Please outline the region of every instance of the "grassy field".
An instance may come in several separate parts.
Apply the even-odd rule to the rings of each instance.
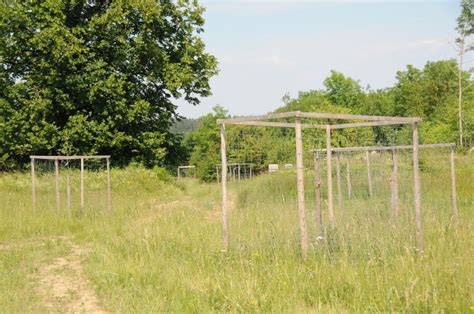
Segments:
[[[190,180],[177,181],[149,170],[134,168],[112,171],[113,213],[108,215],[98,195],[88,201],[82,214],[74,205],[71,215],[65,210],[57,211],[55,203],[45,197],[36,215],[31,212],[30,176],[26,173],[0,174],[0,312],[51,312],[51,302],[45,302],[42,276],[51,264],[80,247],[82,274],[96,294],[99,307],[110,312],[365,312],[472,312],[474,304],[474,186],[474,157],[460,156],[457,160],[458,194],[461,220],[457,223],[451,218],[449,168],[443,169],[441,173],[426,167],[423,171],[425,248],[424,254],[417,253],[414,247],[414,232],[411,200],[402,200],[402,214],[397,221],[389,218],[384,194],[370,202],[362,197],[347,203],[343,213],[337,211],[337,223],[334,229],[326,229],[324,241],[316,242],[310,193],[308,193],[308,225],[311,242],[309,258],[303,262],[300,257],[294,189],[295,177],[291,172],[274,175],[263,175],[249,181],[230,185],[230,232],[231,245],[229,254],[221,253],[220,201],[219,186]],[[66,309],[68,300],[52,302],[57,309]],[[77,186],[72,191],[77,199]],[[47,185],[39,189],[46,193]]]

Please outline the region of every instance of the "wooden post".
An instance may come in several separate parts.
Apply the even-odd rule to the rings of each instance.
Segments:
[[[80,160],[80,205],[81,211],[83,210],[84,206],[84,160],[82,157]]]
[[[318,153],[314,153],[313,157],[314,163],[314,175],[315,197],[315,206],[316,234],[317,236],[316,240],[320,240],[323,239],[323,227],[321,207],[321,179],[320,172],[319,157]]]
[[[227,168],[226,147],[226,143],[225,124],[221,124],[221,152],[222,174],[221,180],[222,198],[222,202],[221,206],[222,212],[223,241],[223,248],[224,252],[228,251],[229,244],[228,233],[228,228],[227,205],[227,171],[223,170]]]
[[[450,160],[452,188],[452,200],[453,214],[455,219],[457,220],[459,216],[459,214],[457,204],[456,185],[455,164],[455,146],[451,148]]]
[[[302,142],[301,119],[297,117],[295,127],[296,150],[297,172],[297,179],[298,201],[298,212],[300,232],[301,250],[303,259],[306,259],[307,255],[308,248],[306,228],[305,209],[304,181],[303,149]]]
[[[334,218],[333,197],[333,193],[332,170],[332,159],[331,136],[331,132],[330,125],[326,125],[326,140],[327,162],[327,179],[328,197],[328,208],[329,220],[332,226],[333,224],[334,226]]]
[[[379,150],[380,164],[380,179],[381,177],[380,181],[383,181],[384,175],[385,175],[384,170],[385,163],[384,156],[384,152],[382,149],[380,152]]]
[[[421,196],[421,185],[419,165],[419,148],[418,127],[417,123],[413,123],[413,163],[414,185],[415,213],[416,229],[416,241],[418,250],[422,252],[423,250],[423,240],[422,219]]]
[[[32,205],[33,213],[36,213],[36,187],[35,168],[35,158],[31,158],[31,167],[32,185]]]
[[[250,165],[250,180],[252,177],[252,165]]]
[[[241,179],[241,169],[240,164],[239,162],[237,170],[238,172],[238,181],[242,180]]]
[[[346,161],[347,171],[347,189],[348,197],[349,199],[352,197],[352,193],[351,176],[351,171],[350,158],[350,154]]]
[[[180,180],[180,169],[178,166],[177,171],[177,179]]]
[[[367,170],[368,178],[368,187],[369,195],[372,199],[373,194],[372,183],[371,167],[370,156],[369,151],[364,152],[366,153]]]
[[[336,174],[337,182],[338,202],[338,207],[341,212],[342,212],[343,208],[342,191],[341,173],[340,158],[340,153],[336,153]]]
[[[57,209],[59,212],[60,208],[60,192],[59,173],[59,160],[57,159],[55,159],[55,173],[56,197],[56,201]]]
[[[66,179],[66,183],[67,201],[67,205],[68,213],[71,214],[71,187],[70,176],[71,175],[67,174]]]
[[[110,162],[109,158],[106,158],[107,177],[107,208],[109,213],[111,213],[112,205],[111,193],[111,189],[110,170]]]
[[[398,164],[397,151],[393,149],[392,154],[392,163],[390,183],[391,191],[391,200],[392,216],[395,218],[399,216],[399,199],[398,178]]]

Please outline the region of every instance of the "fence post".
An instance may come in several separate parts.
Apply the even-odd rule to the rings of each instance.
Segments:
[[[81,213],[84,207],[84,158],[81,158],[80,161],[80,203]]]
[[[338,207],[340,212],[342,213],[343,208],[342,191],[341,172],[340,158],[340,154],[338,151],[336,154],[336,174],[337,182],[338,202]]]
[[[112,206],[111,193],[111,188],[110,169],[110,159],[106,157],[107,178],[107,206],[109,214],[111,213]]]
[[[227,205],[227,171],[223,171],[227,168],[226,147],[226,143],[225,124],[221,124],[221,152],[222,174],[221,180],[222,198],[222,203],[221,205],[222,213],[223,240],[224,252],[228,251],[229,242],[228,237],[228,228]]]
[[[373,194],[372,183],[371,166],[370,156],[369,151],[366,151],[366,158],[367,166],[368,184],[369,195],[372,199]]]
[[[393,217],[398,217],[399,213],[399,201],[398,180],[398,166],[397,151],[394,149],[392,152],[392,162],[390,183],[391,191],[391,204]]]
[[[36,187],[35,168],[35,159],[33,156],[31,159],[31,167],[32,185],[32,205],[33,213],[36,213]]]
[[[450,156],[450,161],[452,188],[452,200],[453,214],[455,219],[457,220],[459,216],[459,214],[457,204],[456,185],[455,164],[455,148],[454,145],[451,149]]]
[[[298,211],[300,231],[300,236],[302,255],[303,259],[306,259],[307,255],[308,248],[306,228],[305,211],[304,179],[303,151],[302,141],[301,120],[298,116],[296,119],[295,131],[296,147],[297,175],[298,204]]]
[[[414,183],[415,211],[416,229],[416,239],[417,247],[420,252],[423,252],[423,240],[422,219],[421,196],[421,186],[419,164],[419,144],[418,127],[417,123],[413,123],[413,161]]]
[[[332,159],[331,136],[331,132],[330,125],[326,125],[326,140],[327,162],[327,170],[328,200],[328,208],[329,220],[332,226],[333,224],[334,226],[334,219],[333,196],[333,192],[332,169]]]
[[[346,161],[347,171],[347,188],[348,198],[350,199],[352,195],[351,175],[351,173],[350,158],[350,154]]]
[[[316,239],[319,240],[323,238],[323,226],[321,208],[321,178],[320,173],[319,156],[317,152],[314,152],[313,158],[314,162],[314,175],[315,197],[315,207],[316,229],[316,235],[317,235]]]
[[[71,175],[67,174],[66,179],[66,183],[67,201],[67,205],[68,213],[70,216],[71,212],[71,187],[70,176]]]
[[[59,212],[60,208],[60,192],[59,173],[59,161],[56,157],[55,162],[55,177],[56,195],[56,201],[57,209]]]

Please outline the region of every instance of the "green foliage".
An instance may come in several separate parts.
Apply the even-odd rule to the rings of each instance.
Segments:
[[[4,169],[13,163],[26,161],[29,154],[112,154],[114,161],[124,164],[136,160],[147,165],[158,164],[162,165],[173,160],[169,153],[176,141],[168,131],[173,119],[177,118],[176,107],[171,98],[183,98],[192,104],[199,104],[198,96],[210,95],[209,78],[216,73],[216,59],[204,51],[204,45],[199,35],[203,30],[203,8],[195,2],[180,1],[176,2],[151,0],[91,1],[80,0],[74,1],[49,0],[45,1],[0,1],[0,112],[0,167]]]
[[[205,181],[216,180],[216,170],[215,166],[220,163],[220,130],[219,126],[216,122],[217,119],[228,117],[228,112],[223,108],[219,106],[215,106],[213,109],[214,112],[200,118],[197,130],[188,134],[184,140],[185,146],[192,152],[190,156],[189,164],[196,166],[196,173],[198,177]]]
[[[456,29],[459,33],[460,37],[456,39],[456,43],[460,43],[461,41],[465,41],[466,38],[474,34],[474,1],[470,0],[461,0],[461,13],[457,20],[457,24]],[[472,44],[464,48],[467,52],[474,49],[474,45]]]
[[[295,111],[396,116],[417,116],[423,118],[420,128],[420,138],[422,143],[455,142],[458,137],[458,130],[456,121],[457,77],[457,63],[453,59],[434,62],[428,62],[422,70],[409,65],[406,70],[397,72],[395,87],[385,89],[364,91],[357,81],[335,71],[324,81],[325,89],[300,92],[297,98],[293,99],[286,94],[283,98],[284,105],[273,112]],[[227,130],[228,162],[252,162],[256,171],[262,170],[270,163],[294,163],[294,135],[293,130],[244,126],[229,126]],[[227,113],[219,106],[217,111],[201,118],[199,128],[187,137],[187,147],[192,151],[190,163],[197,166],[199,177],[206,181],[215,180],[215,165],[220,163],[220,143],[219,128],[214,120],[227,117]],[[398,144],[412,143],[411,126],[388,126],[386,127],[344,129],[332,132],[332,143],[335,147]],[[465,88],[464,106],[466,131],[465,138],[467,143],[472,143],[474,126],[474,89],[468,72],[464,72],[462,77]],[[306,151],[316,147],[325,148],[324,130],[303,130],[304,147]],[[305,122],[323,124],[328,123],[324,118]],[[340,120],[331,122],[348,122]]]

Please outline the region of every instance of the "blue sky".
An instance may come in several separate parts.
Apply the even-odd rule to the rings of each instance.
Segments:
[[[182,101],[178,101],[180,113],[187,117],[197,117],[211,111],[214,105],[221,104],[234,115],[245,115],[266,113],[282,105],[281,98],[287,92],[293,97],[300,91],[320,88],[332,68],[360,81],[363,86],[370,85],[372,89],[390,86],[395,82],[396,71],[404,69],[408,63],[421,68],[426,62],[457,57],[453,47],[456,19],[460,12],[458,0],[408,1],[364,1],[360,0],[344,1],[254,1],[248,0],[222,1],[200,1],[206,7],[205,20],[205,32],[202,36],[208,51],[218,58],[220,73],[211,80],[212,96],[202,99],[201,105],[195,107]]]

